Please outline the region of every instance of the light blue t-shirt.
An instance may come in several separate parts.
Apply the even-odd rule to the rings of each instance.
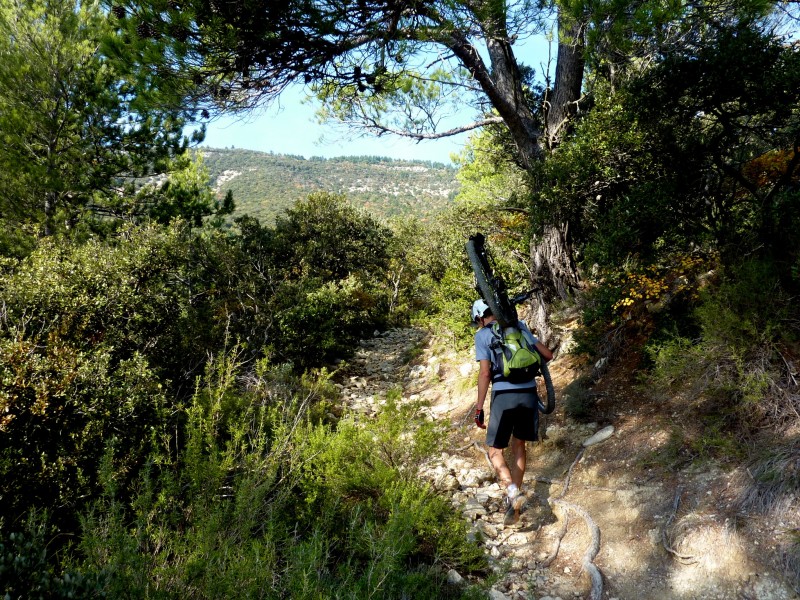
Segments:
[[[529,382],[517,383],[512,383],[503,380],[495,381],[495,376],[502,371],[502,365],[501,350],[497,348],[493,350],[491,347],[494,337],[491,325],[479,329],[474,335],[476,360],[490,360],[492,369],[492,391],[495,392],[517,390],[528,390],[535,387],[535,378]],[[531,345],[535,345],[539,340],[532,333],[524,322],[520,320],[518,323],[518,327]]]

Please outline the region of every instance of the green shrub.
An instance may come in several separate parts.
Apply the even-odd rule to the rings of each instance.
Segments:
[[[795,324],[799,310],[781,284],[778,270],[771,260],[753,259],[738,265],[729,267],[723,275],[719,286],[708,290],[697,312],[703,332],[703,338],[712,343],[722,344],[732,349],[740,356],[745,356],[756,347],[781,341],[789,343],[796,341],[799,332]]]
[[[660,341],[665,331],[677,330],[683,332],[690,330],[695,322],[689,315],[697,300],[698,291],[706,279],[705,275],[715,263],[715,254],[704,255],[675,252],[663,256],[659,261],[647,264],[635,259],[629,259],[622,266],[597,271],[594,282],[580,299],[581,317],[581,328],[575,335],[578,352],[614,357],[630,339],[644,337]]]
[[[713,456],[742,457],[744,440],[751,439],[763,427],[784,428],[798,422],[781,382],[785,367],[780,348],[792,345],[797,336],[795,307],[780,285],[777,273],[770,263],[760,260],[752,260],[735,267],[728,267],[717,282],[704,289],[692,317],[697,326],[699,337],[692,339],[678,335],[653,337],[646,349],[653,365],[646,381],[650,391],[667,401],[678,397],[681,415],[691,414],[693,427],[687,429],[685,440],[688,451],[698,458]]]
[[[579,419],[587,417],[591,412],[592,402],[587,385],[587,378],[577,378],[568,384],[564,389],[562,393],[565,414],[573,418]]]
[[[286,282],[280,286],[269,308],[274,311],[275,339],[271,346],[277,359],[291,361],[299,367],[310,367],[328,363],[334,359],[351,355],[357,346],[359,340],[372,334],[375,329],[385,326],[385,304],[380,290],[355,276],[338,281],[323,282],[314,278],[305,278],[295,282]]]
[[[43,349],[28,339],[0,339],[0,430],[4,441],[0,454],[0,488],[4,506],[4,514],[10,521],[19,518],[32,506],[62,508],[52,515],[62,527],[74,526],[74,510],[97,491],[97,470],[104,452],[108,452],[121,479],[133,477],[149,450],[151,440],[170,428],[163,387],[141,355],[117,362],[112,360],[111,352],[103,349],[90,353],[75,350],[55,340]]]
[[[227,324],[227,298],[220,293],[228,282],[215,277],[215,269],[209,258],[213,248],[225,245],[220,233],[212,239],[192,235],[184,225],[178,223],[168,228],[154,226],[128,229],[113,244],[93,239],[81,245],[47,239],[3,281],[2,291],[7,311],[8,336],[22,335],[44,345],[56,340],[84,353],[100,349],[109,353],[112,363],[130,359],[137,353],[145,357],[153,370],[179,386],[192,380],[191,368],[187,377],[186,364],[203,365],[207,349],[219,343]],[[226,255],[223,247],[215,258]]]
[[[335,426],[313,418],[315,406],[324,402],[329,389],[326,376],[298,378],[263,361],[252,371],[244,372],[235,348],[211,364],[186,411],[185,448],[174,455],[167,437],[140,476],[135,500],[126,507],[110,487],[85,517],[80,556],[74,558],[84,571],[107,573],[106,591],[110,597],[254,597],[275,598],[460,597],[463,590],[447,585],[441,564],[468,571],[486,568],[479,547],[467,541],[466,524],[447,503],[416,480],[416,467],[441,438],[435,423],[416,420],[417,406],[394,406],[395,395],[389,395],[387,411],[375,420],[361,425],[346,417]]]
[[[32,512],[23,524],[23,528],[17,531],[9,530],[0,521],[0,593],[9,600],[23,599],[30,600],[46,599],[51,600],[73,598],[105,598],[104,588],[106,581],[105,574],[60,568],[48,544],[57,531],[49,525],[47,513]]]

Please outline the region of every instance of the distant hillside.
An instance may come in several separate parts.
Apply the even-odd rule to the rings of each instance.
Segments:
[[[443,208],[454,198],[458,189],[455,168],[431,161],[405,161],[376,157],[309,158],[235,149],[217,149],[201,148],[205,164],[211,174],[212,184],[221,196],[231,189],[237,207],[235,214],[249,214],[264,222],[273,222],[275,218],[296,201],[315,191],[325,191],[345,194],[354,205],[364,207],[376,216],[383,217],[406,214],[429,215]]]

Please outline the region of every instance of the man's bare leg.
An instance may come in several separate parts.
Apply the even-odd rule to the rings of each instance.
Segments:
[[[504,457],[503,450],[499,448],[489,447],[488,452],[490,460],[504,488],[508,489],[509,485],[513,482],[511,471],[507,465]]]
[[[517,440],[513,440],[512,446],[514,457],[511,470],[507,464],[502,449],[490,447],[488,452],[490,460],[502,484],[506,490],[507,497],[506,512],[504,520],[504,525],[512,525],[518,521],[521,510],[525,503],[525,497],[519,494],[521,483],[525,468],[525,445],[524,441],[520,445]]]
[[[526,465],[526,441],[513,438],[511,444],[513,455],[513,460],[511,470],[511,480],[521,491]]]

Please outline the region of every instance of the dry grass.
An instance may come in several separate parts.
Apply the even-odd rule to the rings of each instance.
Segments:
[[[788,581],[790,582],[796,593],[800,594],[800,530],[794,530],[791,535],[789,541],[781,545],[779,549],[780,560],[780,564]]]
[[[741,492],[734,503],[740,513],[755,513],[763,515],[783,513],[785,514],[800,507],[800,442],[785,447],[772,449],[768,454],[751,462],[738,482]]]
[[[719,523],[714,516],[690,514],[679,519],[668,533],[668,539],[670,544],[679,554],[692,557],[699,568],[708,573],[712,573],[727,569],[732,565],[742,563],[745,558],[744,548],[739,535],[729,522]],[[719,548],[725,548],[725,553],[719,552]]]

